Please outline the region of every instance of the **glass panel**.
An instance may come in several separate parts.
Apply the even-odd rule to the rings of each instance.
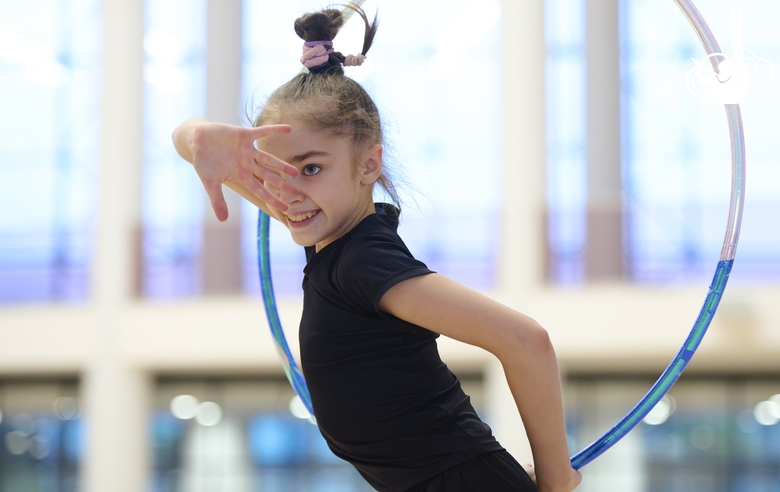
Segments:
[[[400,0],[381,4],[382,23],[375,44],[362,68],[349,68],[347,74],[360,82],[374,98],[384,119],[387,142],[386,162],[402,171],[399,187],[404,203],[400,232],[413,254],[435,270],[475,288],[488,289],[494,284],[499,225],[501,156],[500,151],[500,0],[484,0],[477,5],[466,0],[417,2],[412,0]],[[272,2],[268,0],[245,0],[245,40],[244,91],[255,109],[273,90],[300,71],[299,59],[302,43],[291,28],[295,18],[311,9],[311,1]],[[290,294],[300,292],[300,275],[287,275],[302,270],[303,255],[285,231],[276,229],[272,236],[272,250],[277,292]],[[260,290],[256,280],[255,212],[247,210],[245,261],[250,292]],[[337,50],[356,53],[362,45],[362,22],[351,21],[337,39]],[[372,16],[378,4],[370,0],[363,7]]]
[[[719,492],[760,492],[780,489],[780,424],[780,380],[775,378],[757,379],[710,379],[684,376],[670,391],[666,406],[660,405],[625,438],[592,463],[583,468],[583,492],[610,490],[633,492],[685,492],[693,490]],[[578,451],[602,434],[631,408],[651,386],[653,380],[574,377],[568,382],[565,393],[569,435],[572,449]]]
[[[366,492],[373,490],[352,466],[333,455],[315,425],[306,419],[297,418],[291,413],[290,403],[295,393],[285,379],[258,380],[260,379],[204,381],[161,380],[157,388],[152,420],[154,455],[153,492],[203,489],[244,491],[259,490],[266,492],[301,490],[317,492]]]
[[[47,301],[81,301],[87,297],[96,198],[99,126],[101,27],[100,0],[40,0],[33,9],[27,2],[0,2],[0,108],[0,228],[0,302]]]
[[[79,469],[82,453],[82,423],[76,383],[71,381],[53,383],[37,382],[18,382],[0,381],[0,472],[0,490],[34,492],[76,492],[79,488]]]
[[[155,391],[151,419],[151,426],[154,466],[152,492],[171,492],[197,490],[285,492],[294,491],[321,492],[367,492],[373,490],[350,464],[338,458],[331,452],[316,426],[309,419],[296,417],[296,408],[290,403],[295,394],[286,379],[269,376],[265,378],[214,378],[210,379],[160,378]],[[482,375],[477,373],[461,374],[462,385],[479,413],[484,402]]]
[[[584,274],[583,260],[585,237],[586,162],[585,149],[585,87],[584,0],[546,0],[545,5],[547,52],[546,70],[547,172],[548,233],[550,261],[548,274],[551,281],[560,284],[569,284],[582,282]]]
[[[145,0],[144,135],[143,203],[143,246],[144,256],[143,295],[154,298],[169,298],[196,294],[200,289],[200,273],[198,260],[202,235],[202,221],[205,196],[196,174],[189,165],[178,156],[171,142],[171,133],[176,126],[187,119],[205,113],[205,68],[206,0]]]
[[[704,59],[704,51],[689,24],[673,3],[648,0],[624,0],[623,33],[625,194],[632,276],[637,281],[678,282],[709,279],[720,252],[729,204],[730,154],[727,128],[723,108],[712,99],[698,99],[686,90],[685,76],[694,66],[691,58]],[[765,90],[742,104],[747,146],[747,187],[744,223],[733,278],[745,281],[778,280],[780,273],[780,230],[773,225],[780,210],[780,199],[778,193],[780,142],[770,130],[776,120],[774,109],[780,101],[778,90]],[[777,60],[780,56],[773,19],[780,15],[780,5],[775,2],[746,3],[742,28],[745,48],[766,59]],[[731,53],[732,29],[730,21],[733,3],[725,0],[703,1],[699,8],[718,39],[724,52]],[[756,86],[763,75],[759,73],[750,83]]]

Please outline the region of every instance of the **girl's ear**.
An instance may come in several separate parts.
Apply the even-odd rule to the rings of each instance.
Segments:
[[[362,164],[360,168],[360,182],[364,185],[372,185],[380,177],[382,170],[382,161],[383,149],[381,145],[377,144],[368,148],[365,152]]]

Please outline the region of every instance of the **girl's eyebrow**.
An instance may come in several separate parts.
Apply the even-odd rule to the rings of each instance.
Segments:
[[[329,153],[322,151],[313,150],[302,154],[291,157],[287,162],[291,164],[294,164],[302,162],[311,157],[329,156]]]

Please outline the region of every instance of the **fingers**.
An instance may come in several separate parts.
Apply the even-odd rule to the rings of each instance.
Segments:
[[[222,186],[220,182],[212,182],[210,183],[204,183],[204,187],[208,196],[209,196],[210,202],[217,218],[221,223],[228,219],[228,209],[222,190]]]
[[[270,154],[260,151],[262,158],[255,160],[259,163],[293,176],[298,176],[298,170],[293,166]],[[256,127],[250,130],[253,140],[259,139],[269,135],[290,133],[292,129],[291,125],[281,124],[276,125],[271,125]]]
[[[251,179],[251,183],[247,183],[247,189],[256,196],[266,203],[270,207],[274,208],[281,211],[285,211],[289,208],[288,205],[255,179]]]
[[[249,129],[255,140],[272,134],[279,134],[290,133],[292,130],[292,126],[285,124],[277,124],[273,125],[266,125],[257,127],[253,127]]]
[[[579,486],[578,485],[582,482],[582,473],[577,470],[574,471],[575,485]]]
[[[530,463],[527,463],[523,465],[523,467],[531,479],[535,484],[537,483],[534,466]]]
[[[291,176],[297,176],[299,173],[298,169],[273,155],[263,151],[258,150],[255,154],[255,161],[257,164],[273,170],[282,172]]]
[[[284,179],[277,173],[261,166],[257,166],[254,173],[255,177],[261,180],[262,182],[274,187],[277,189],[289,194],[295,194],[299,193],[298,188],[289,181]]]
[[[283,181],[282,185],[278,188],[282,191],[289,194],[298,194],[299,190],[296,186],[289,182],[285,181]]]
[[[299,173],[297,168],[270,154],[259,150],[255,158],[257,163],[292,176],[297,176]],[[250,129],[250,134],[254,140],[270,135],[290,133],[292,129],[291,125],[282,124],[277,125],[270,125],[258,127]]]

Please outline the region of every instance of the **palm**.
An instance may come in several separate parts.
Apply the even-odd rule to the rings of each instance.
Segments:
[[[287,125],[273,125],[251,128],[215,123],[209,123],[199,127],[193,132],[191,145],[194,167],[206,190],[217,218],[222,222],[228,218],[228,209],[221,188],[223,183],[232,183],[243,187],[263,201],[273,207],[284,211],[288,206],[262,185],[267,182],[275,187],[293,193],[297,191],[293,185],[283,179],[283,174],[295,177],[298,173],[297,169],[274,156],[257,149],[254,144],[255,140],[272,134],[287,133],[292,129]]]

